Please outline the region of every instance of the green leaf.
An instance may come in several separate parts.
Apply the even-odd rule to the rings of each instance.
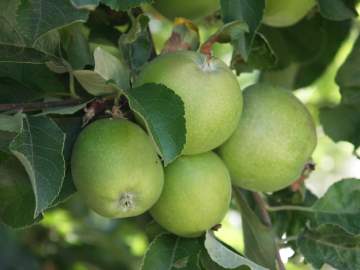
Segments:
[[[131,29],[125,34],[121,35],[119,41],[119,45],[126,61],[128,65],[133,71],[137,71],[154,56],[156,55],[155,50],[153,47],[152,38],[148,30],[149,17],[143,15],[140,15],[134,19],[131,17],[132,23]]]
[[[5,155],[0,152],[1,159],[0,160],[0,202],[1,200],[0,209],[0,221],[9,226],[16,228],[24,227],[35,223],[38,219],[34,220],[35,200],[31,184],[27,174],[21,163],[14,157],[9,155]]]
[[[95,67],[94,71],[86,70],[79,70],[73,71],[74,75],[86,91],[95,96],[104,95],[114,93],[120,90],[127,90],[130,86],[130,72],[128,68],[125,63],[106,51],[99,47],[94,50]],[[116,86],[109,82],[115,82]]]
[[[13,115],[0,114],[0,151],[8,152],[8,147],[11,142],[15,136],[19,133],[22,128],[23,122],[23,115],[20,113]]]
[[[90,94],[94,96],[98,96],[112,94],[118,91],[118,88],[113,85],[112,83],[108,83],[103,77],[94,71],[88,70],[75,70],[77,71],[73,71],[73,74],[83,88]]]
[[[53,202],[51,206],[52,207],[54,207],[66,201],[67,200],[77,191],[73,181],[71,172],[70,167],[66,172],[64,180],[62,185],[61,190],[59,194]]]
[[[356,5],[356,1],[350,0],[317,0],[319,5],[321,14],[325,17],[331,20],[337,20],[335,21],[350,19],[357,17]]]
[[[101,2],[113,9],[118,11],[121,10],[127,10],[131,8],[139,6],[144,3],[151,3],[154,1],[152,0],[101,0]]]
[[[221,43],[228,43],[238,39],[242,37],[242,34],[249,31],[249,28],[247,24],[242,21],[238,20],[236,20],[229,23],[227,23],[220,27],[218,31],[213,35],[216,36],[217,41]]]
[[[186,127],[185,129],[184,105],[180,97],[176,95],[173,91],[163,85],[153,84],[144,84],[146,85],[131,89],[125,93],[128,98],[131,109],[140,115],[143,121],[145,121],[147,129],[157,146],[164,161],[165,166],[174,160],[179,156],[185,143]]]
[[[73,182],[71,171],[71,155],[73,146],[78,136],[82,129],[82,122],[83,122],[81,117],[67,117],[65,118],[55,118],[54,120],[56,123],[66,135],[65,143],[63,152],[66,163],[66,172],[64,180],[62,185],[61,190],[57,198],[53,202],[52,206],[56,206],[56,205],[65,201],[76,192],[76,188]]]
[[[54,59],[54,57],[45,53],[29,47],[16,46],[5,44],[1,44],[1,39],[0,41],[0,63],[2,62],[21,63],[42,64],[53,59]]]
[[[270,269],[275,269],[276,249],[275,236],[271,229],[263,224],[256,215],[250,207],[241,191],[236,189],[235,194],[241,213],[245,246],[245,255],[250,259],[258,264],[262,265]]]
[[[344,63],[339,70],[336,77],[336,81],[339,86],[342,97],[342,103],[347,104],[351,104],[358,105],[360,102],[360,79],[357,70],[360,64],[360,36],[355,43],[351,53],[349,55]]]
[[[312,216],[312,212],[288,211],[274,211],[268,213],[271,215],[272,225],[272,229],[275,233],[280,240],[284,235],[289,236],[295,236],[300,234]],[[287,205],[301,207],[311,207],[315,203],[318,198],[309,190],[305,188],[295,192],[289,187],[276,192],[271,194],[267,194],[266,198],[269,205],[274,206],[278,206]],[[294,256],[298,255],[298,249],[295,241],[288,241],[286,246],[292,248],[295,252]]]
[[[318,43],[322,46],[319,50],[319,53],[313,58],[307,61],[302,63],[296,74],[295,78],[294,87],[292,87],[296,89],[308,86],[314,82],[325,72],[328,67],[334,60],[340,48],[344,43],[349,36],[352,26],[352,22],[350,21],[335,22],[329,21],[324,21],[320,27],[324,34],[324,38]],[[316,39],[313,40],[316,42]]]
[[[330,224],[339,226],[348,233],[353,234],[360,234],[360,180],[356,179],[346,179],[332,185],[328,190],[325,195],[314,204],[312,208],[315,212],[314,216],[312,226],[319,226],[325,224]]]
[[[140,270],[177,270],[179,269],[184,270],[201,270],[198,265],[198,254],[200,251],[201,247],[199,239],[183,238],[178,237],[174,235],[168,234],[161,234],[153,240],[149,246],[143,260]]]
[[[33,101],[42,97],[43,93],[39,90],[35,90],[14,80],[10,78],[0,78],[0,87],[1,89],[0,94],[0,98],[1,102],[3,106],[1,106],[0,104],[0,111],[6,111],[10,109],[4,107],[2,107],[6,105],[3,104],[11,104],[25,102]]]
[[[199,258],[200,263],[204,270],[224,270],[227,269],[222,267],[211,259],[205,248],[203,248],[200,253]],[[233,269],[236,270],[249,270],[249,267],[245,265]]]
[[[91,10],[93,10],[99,5],[100,1],[101,0],[71,0],[72,3],[75,7],[80,9],[81,8]]]
[[[65,163],[63,153],[65,139],[65,135],[59,127],[51,120],[45,117],[25,117],[23,120],[23,128],[10,144],[9,149],[18,159],[24,166],[32,184],[35,196],[36,205],[34,217],[36,217],[51,205],[59,193],[65,176]]]
[[[249,33],[247,34],[242,33],[236,41],[238,50],[241,55],[245,61],[247,61],[252,47],[256,32],[262,21],[263,11],[265,7],[265,0],[221,0],[221,4],[222,16],[224,23],[227,23],[238,20],[244,22],[248,25],[249,29]]]
[[[72,23],[76,21],[87,21],[88,13],[87,11],[75,9],[71,4],[69,0],[62,1],[52,0],[32,0],[30,1],[21,1],[17,11],[17,27],[18,33],[20,33],[26,44],[31,46],[44,34],[54,29],[58,29],[64,26]]]
[[[94,60],[89,48],[88,39],[85,33],[86,29],[82,23],[74,23],[69,26],[64,28],[61,30],[62,46],[66,53],[66,58],[69,63],[74,70],[78,69],[82,69],[89,65],[94,65]]]
[[[252,47],[250,50],[249,58],[245,64],[240,53],[240,48],[237,46],[240,44],[234,44],[234,50],[231,63],[231,67],[239,74],[242,72],[247,72],[251,71],[255,69],[266,70],[273,68],[277,62],[277,58],[275,53],[266,39],[260,33],[255,36]]]
[[[20,113],[18,113],[13,116],[11,115],[0,114],[0,131],[4,131],[14,133],[18,133],[22,128],[22,123],[23,115]]]
[[[322,108],[320,111],[320,121],[326,134],[335,142],[343,141],[347,141],[353,144],[357,148],[360,144],[360,110],[357,106],[347,105],[340,105],[333,108]]]
[[[67,87],[63,80],[56,74],[50,71],[45,64],[38,65],[19,63],[0,63],[0,77],[4,77],[11,78],[30,91],[34,89],[39,92],[44,94],[52,94],[56,93],[61,94],[69,93]]]
[[[49,47],[50,43],[54,41],[54,34],[47,34],[75,21],[86,21],[88,15],[87,11],[75,9],[71,4],[69,0],[62,1],[52,0],[33,0],[29,1],[11,0],[3,0],[0,4],[0,28],[1,32],[0,39],[0,62],[35,63],[43,63],[53,58],[53,54],[49,54],[48,49],[52,48],[53,51],[54,46]]]
[[[326,225],[314,230],[305,229],[298,239],[298,245],[306,260],[312,264],[316,269],[320,269],[324,264],[328,264],[336,269],[349,270],[360,269],[360,240],[359,236],[350,235],[340,228],[332,225]]]
[[[121,60],[109,53],[105,50],[99,47],[94,50],[95,67],[94,71],[104,78],[107,81],[114,81],[118,87],[119,87],[123,90],[129,89],[130,85],[130,72],[127,65]]]
[[[216,239],[213,233],[208,231],[206,234],[205,247],[211,259],[215,262],[222,267],[226,269],[233,269],[237,268],[241,266],[248,266],[252,270],[264,270],[268,269],[259,265],[244,257],[243,257],[231,250],[226,247]]]

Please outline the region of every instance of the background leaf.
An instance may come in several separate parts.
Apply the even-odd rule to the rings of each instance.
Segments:
[[[355,5],[356,5],[356,1],[352,0],[317,0],[319,5],[321,14],[325,17],[331,20],[344,20],[354,18],[357,16],[357,13]]]
[[[343,141],[347,141],[353,144],[357,148],[360,144],[360,110],[358,107],[349,105],[340,105],[333,108],[322,108],[320,111],[320,120],[323,126],[325,132],[332,140],[336,142]]]
[[[345,104],[356,104],[356,105],[360,103],[360,80],[357,72],[355,71],[360,64],[360,38],[358,38],[351,52],[344,63],[339,70],[336,77],[336,81],[339,86],[342,97],[342,103]]]
[[[0,198],[1,202],[0,207],[0,220],[7,225],[16,228],[24,227],[35,223],[39,218],[34,221],[35,201],[33,190],[28,176],[23,166],[14,156],[6,155],[0,152]]]

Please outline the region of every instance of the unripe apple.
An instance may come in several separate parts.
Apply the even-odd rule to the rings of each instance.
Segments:
[[[186,0],[156,0],[153,5],[161,14],[170,19],[173,19],[177,17],[182,17],[190,19],[198,19],[210,15],[220,8],[220,0],[198,0],[194,1]]]
[[[159,200],[150,211],[151,214],[158,223],[170,232],[183,237],[196,237],[221,222],[225,215],[229,207],[231,196],[231,180],[227,168],[219,157],[212,152],[191,156],[182,156],[165,168],[165,180],[164,189]]]
[[[78,191],[89,207],[102,216],[113,218],[128,217],[139,215],[151,208],[158,199],[161,193],[164,179],[162,166],[151,140],[143,130],[137,125],[126,120],[105,119],[96,121],[84,129],[80,134],[74,146],[72,156],[71,169],[75,185]]]
[[[265,4],[266,6],[264,11],[263,20],[264,24],[271,26],[278,27],[286,27],[295,24],[301,20],[316,4],[316,0],[266,0]]]
[[[310,160],[317,143],[317,139],[315,127],[312,117],[305,106],[289,91],[264,84],[259,84],[247,88],[244,92],[244,111],[238,128],[228,141],[220,147],[220,154],[229,169],[234,185],[247,189],[255,191],[271,192],[284,188],[299,178],[306,163]]]
[[[242,94],[236,77],[228,67],[221,60],[214,58],[209,58],[202,54],[190,51],[182,51],[178,52],[165,54],[148,63],[141,72],[135,84],[138,86],[147,83],[155,83],[162,84],[173,90],[183,100],[185,108],[186,132],[186,143],[182,153],[187,155],[207,152],[219,146],[228,139],[235,129],[239,121],[242,110]]]

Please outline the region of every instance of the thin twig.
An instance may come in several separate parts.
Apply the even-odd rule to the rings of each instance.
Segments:
[[[261,218],[265,225],[266,225],[269,227],[273,226],[272,225],[271,219],[267,211],[266,204],[262,197],[259,194],[259,193],[254,192],[252,193],[255,201],[259,207],[260,213]],[[282,263],[281,257],[279,251],[279,250],[277,247],[275,255],[277,263],[279,270],[286,270],[286,269],[283,262]]]
[[[42,109],[60,107],[73,106],[78,105],[86,101],[79,99],[66,99],[68,100],[56,101],[42,102],[22,103],[16,103],[0,104],[0,111],[9,111],[11,110],[28,112],[33,111],[37,111]]]
[[[299,206],[293,205],[289,205],[273,206],[265,205],[267,211],[273,212],[280,211],[293,211],[310,212],[315,212],[315,210],[309,207]]]
[[[280,245],[284,245],[290,242],[295,241],[298,239],[298,236],[290,236],[288,237],[283,239],[279,239],[278,242]]]

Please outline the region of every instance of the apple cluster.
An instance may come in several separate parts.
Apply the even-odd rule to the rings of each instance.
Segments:
[[[155,83],[165,85],[181,98],[184,104],[186,127],[186,142],[180,157],[164,168],[160,160],[154,143],[140,125],[124,119],[109,119],[97,120],[82,131],[75,144],[72,156],[72,173],[75,184],[80,194],[91,208],[102,216],[116,218],[136,216],[149,211],[156,222],[169,231],[182,237],[196,237],[221,222],[229,208],[233,186],[255,191],[272,192],[287,187],[300,176],[306,163],[311,159],[317,140],[314,122],[308,110],[290,91],[265,84],[255,84],[241,91],[236,75],[221,60],[191,51],[181,51],[161,55],[144,66],[135,83],[136,87],[148,83]],[[169,2],[178,5],[186,2],[178,0],[168,1],[157,1],[156,8],[172,18],[174,14],[166,14],[166,10],[162,5]],[[268,7],[276,11],[277,6],[268,0]]]

